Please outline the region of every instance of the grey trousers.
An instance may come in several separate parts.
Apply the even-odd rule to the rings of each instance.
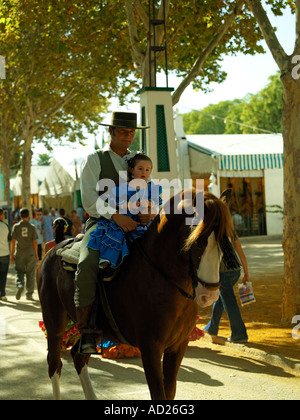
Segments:
[[[36,266],[36,259],[34,254],[23,254],[17,253],[15,259],[15,269],[17,274],[16,277],[16,287],[23,289],[25,288],[25,274],[26,276],[26,286],[27,296],[31,296],[34,291],[35,282]]]
[[[99,264],[99,260],[100,252],[86,247],[89,240],[91,232],[96,229],[96,223],[92,225],[88,225],[81,244],[79,261],[77,266],[77,270],[75,274],[75,294],[74,299],[76,307],[82,307],[90,305],[94,301],[96,292],[96,287],[98,278]]]

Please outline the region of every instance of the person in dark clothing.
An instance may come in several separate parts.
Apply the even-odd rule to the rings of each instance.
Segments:
[[[71,238],[73,237],[72,232],[72,226],[73,224],[70,218],[68,218],[65,214],[65,209],[61,208],[59,211],[59,217],[61,217],[65,219],[67,221],[68,225],[67,229],[65,233],[65,238]]]
[[[37,240],[37,235],[36,228],[29,223],[29,210],[23,208],[20,212],[21,221],[13,226],[12,232],[11,251],[11,262],[15,264],[15,268],[17,273],[16,282],[17,290],[16,299],[19,300],[23,292],[25,285],[24,278],[26,274],[26,287],[27,291],[26,296],[26,300],[34,300],[32,295],[34,291],[35,281],[36,263],[39,262]]]

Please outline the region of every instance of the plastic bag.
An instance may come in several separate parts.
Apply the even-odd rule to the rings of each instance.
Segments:
[[[246,285],[242,284],[244,283],[238,285],[238,290],[241,306],[244,306],[254,302],[256,302],[256,300],[253,291],[252,282],[246,282]]]

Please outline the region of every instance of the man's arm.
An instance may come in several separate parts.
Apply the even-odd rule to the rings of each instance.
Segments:
[[[95,152],[94,154],[88,156],[81,166],[81,171],[80,184],[81,188],[82,204],[86,212],[92,217],[98,218],[102,216],[108,219],[110,219],[116,210],[109,206],[105,201],[100,198],[97,190],[97,186],[99,179],[99,175],[101,171],[100,161],[98,156]]]
[[[16,240],[15,238],[12,238],[10,246],[11,252],[11,262],[14,263],[15,263],[15,255],[14,257],[15,252],[15,248]]]
[[[38,249],[37,240],[35,239],[32,241],[35,254],[36,259],[37,263],[39,260],[38,253]]]
[[[243,281],[244,285],[249,279],[248,269],[246,257],[243,251],[239,238],[237,237],[234,243],[234,246],[238,254],[242,264],[244,273]]]

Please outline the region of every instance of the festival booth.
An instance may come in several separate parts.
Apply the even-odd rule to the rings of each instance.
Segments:
[[[239,235],[244,236],[269,234],[268,235],[282,234],[283,228],[283,139],[281,134],[258,134],[228,135],[186,135],[190,160],[190,170],[192,179],[203,178],[208,189],[218,196],[225,188],[232,188],[232,202],[233,216]]]
[[[77,208],[81,203],[78,203],[77,193],[77,189],[79,189],[78,182],[76,178],[76,166],[67,165],[65,168],[55,159],[53,159],[48,169],[45,177],[39,189],[40,207],[47,208],[58,208],[56,209],[64,208],[66,212],[66,215],[70,215],[72,210]]]
[[[39,207],[39,187],[45,177],[46,172],[48,167],[44,166],[32,166],[31,169],[30,186],[31,184],[31,205],[37,208]],[[19,170],[14,180],[11,180],[11,187],[13,198],[13,209],[20,209],[22,206],[22,172],[23,171]]]

